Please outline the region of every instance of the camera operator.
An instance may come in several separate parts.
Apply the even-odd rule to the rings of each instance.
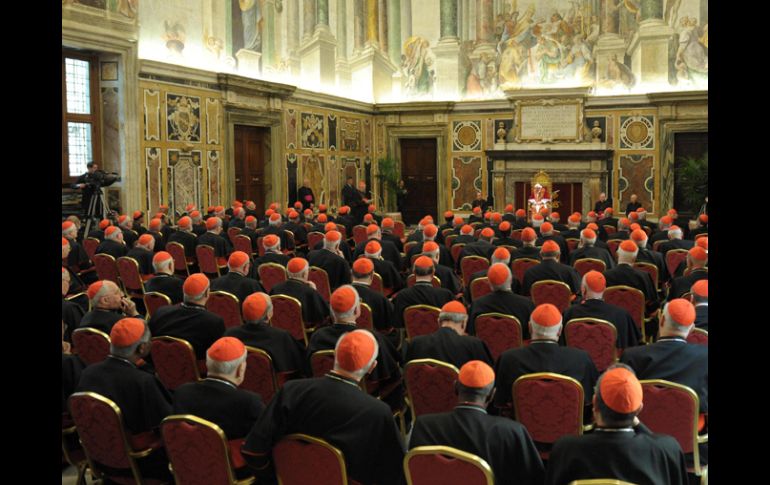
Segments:
[[[99,170],[98,164],[95,162],[88,162],[87,167],[88,171],[84,174],[80,176],[72,186],[72,188],[82,189],[81,207],[84,215],[88,215],[88,210],[90,206],[91,200],[104,176],[104,172]],[[99,202],[96,203],[100,205],[96,209],[95,214],[100,214],[103,212]]]

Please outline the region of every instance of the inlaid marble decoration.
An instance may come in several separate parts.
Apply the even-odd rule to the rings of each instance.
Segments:
[[[335,194],[339,193],[338,177],[330,176],[327,180],[329,187],[329,192],[325,194],[324,203],[330,206],[338,206],[338,198]],[[328,173],[333,174],[338,173],[338,160],[336,156],[330,156],[328,162]]]
[[[372,144],[372,127],[370,119],[364,119],[362,128],[363,140],[363,152],[367,154],[371,154]]]
[[[460,157],[456,156],[452,158],[452,204],[453,210],[470,210],[472,202],[475,198],[476,191],[480,190],[482,182],[482,170],[481,157],[477,156],[471,157]]]
[[[341,116],[340,121],[340,127],[341,149],[343,151],[359,151],[361,144],[361,120],[353,118],[349,119]]]
[[[208,175],[208,200],[210,205],[216,205],[220,204],[220,152],[217,150],[208,150],[207,155],[208,161],[207,165]]]
[[[377,152],[377,156],[384,156],[387,150],[386,147],[386,132],[385,125],[383,121],[378,121],[376,127]]]
[[[452,134],[453,138],[453,151],[464,152],[477,151],[481,149],[481,122],[477,120],[471,121],[454,121]]]
[[[492,148],[494,144],[496,139],[495,134],[496,125],[495,124],[495,120],[491,119],[487,119],[484,123],[485,123],[485,145],[487,149]]]
[[[311,189],[316,196],[319,204],[325,200],[327,195],[325,188],[327,186],[324,166],[324,161],[325,157],[313,151],[308,155],[301,155],[301,168],[300,179],[303,180],[306,178],[310,180]]]
[[[301,114],[301,148],[324,148],[324,116],[311,113],[302,113]]]
[[[221,133],[222,121],[221,104],[218,99],[210,98],[206,98],[206,138],[208,144],[221,144]]]
[[[168,141],[180,141],[201,142],[200,125],[200,99],[199,97],[167,93],[166,96],[167,125]]]
[[[619,159],[618,190],[620,206],[623,210],[629,202],[631,194],[636,194],[638,198],[638,202],[649,212],[654,212],[654,155],[621,155]]]
[[[655,149],[654,116],[620,116],[620,149],[627,150]]]
[[[157,147],[147,147],[145,150],[146,196],[146,204],[145,208],[156,208],[163,203],[161,187],[162,187],[161,149]]]
[[[121,152],[120,141],[120,119],[119,110],[120,102],[118,88],[114,87],[101,87],[102,107],[102,136],[103,164],[102,168],[106,171],[120,171]]]
[[[179,150],[167,149],[168,165],[168,177],[170,189],[169,198],[169,204],[174,207],[183,207],[191,203],[199,207],[202,205],[201,189],[202,173],[201,152],[196,150],[189,153],[184,153]]]
[[[292,109],[286,109],[285,112],[285,121],[286,131],[285,129],[286,137],[287,149],[294,149],[297,147],[298,125],[297,114],[296,110]]]
[[[337,150],[337,123],[338,119],[336,115],[328,114],[328,144],[329,150]]]
[[[145,128],[144,139],[147,141],[160,141],[160,92],[155,90],[145,89],[144,92],[144,108]]]

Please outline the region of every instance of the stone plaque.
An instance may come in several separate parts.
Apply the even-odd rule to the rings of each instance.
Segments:
[[[539,142],[543,143],[556,142],[574,142],[578,143],[582,141],[583,119],[583,108],[582,99],[557,100],[553,99],[542,99],[535,101],[516,101],[515,106],[517,116],[516,131],[516,142]]]

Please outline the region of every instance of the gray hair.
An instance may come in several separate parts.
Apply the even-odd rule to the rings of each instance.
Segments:
[[[355,288],[351,285],[342,285],[337,289],[344,288],[348,288],[352,290],[355,296],[355,302],[351,309],[343,313],[339,313],[334,310],[330,304],[330,310],[334,317],[335,321],[340,321],[344,320],[349,319],[354,316],[357,307],[360,303],[360,296]]]
[[[125,347],[118,347],[112,344],[110,346],[110,354],[120,358],[129,359],[134,356],[139,346],[150,341],[151,335],[150,330],[146,323],[147,322],[143,322],[145,326],[145,330],[141,338],[135,343]]]
[[[374,351],[370,360],[360,369],[353,371],[343,371],[352,375],[355,379],[359,381],[364,378],[368,371],[369,371],[379,355],[379,346],[377,340],[371,332],[362,329],[358,329],[353,332],[364,332],[373,340],[374,346]],[[340,336],[335,345],[335,355],[334,370],[340,370],[340,368],[336,357],[337,353],[337,350],[342,339],[347,333]]]
[[[444,321],[448,320],[456,324],[461,324],[467,322],[469,315],[455,312],[446,312],[442,311],[439,315],[439,324]]]
[[[212,359],[207,355],[206,360],[206,365],[208,370],[208,374],[211,375],[232,376],[241,364],[246,360],[248,352],[244,350],[244,354],[238,358],[230,361],[219,361]]]
[[[153,261],[152,265],[155,272],[159,272],[166,269],[168,267],[173,267],[174,263],[173,257],[168,259],[163,261],[157,262]]]
[[[559,332],[562,326],[561,322],[556,325],[548,327],[540,325],[536,323],[530,318],[531,330],[531,334],[532,339],[538,337],[554,339],[558,338]]]

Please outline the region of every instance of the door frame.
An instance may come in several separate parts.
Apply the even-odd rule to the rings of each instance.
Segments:
[[[389,151],[397,161],[399,165],[399,172],[402,163],[400,139],[418,139],[431,138],[436,139],[437,148],[435,164],[436,172],[437,195],[436,206],[437,215],[442,214],[450,204],[448,200],[450,195],[448,180],[448,171],[441,170],[440,160],[446,159],[447,153],[448,127],[444,124],[435,124],[431,125],[420,125],[391,127],[388,131],[388,143]]]

